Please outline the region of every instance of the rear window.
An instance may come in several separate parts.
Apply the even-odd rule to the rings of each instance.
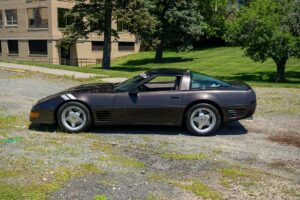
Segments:
[[[217,88],[224,87],[228,87],[231,85],[227,83],[222,81],[208,76],[203,74],[192,72],[191,75],[191,88],[192,90],[203,89]]]

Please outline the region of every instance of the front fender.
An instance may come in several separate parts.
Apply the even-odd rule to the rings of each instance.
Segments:
[[[38,114],[33,117],[33,115],[31,114],[30,116],[30,120],[32,123],[45,124],[54,124],[56,120],[55,119],[55,112],[58,106],[64,102],[65,100],[59,96],[49,99],[45,101],[40,102],[34,105],[31,110],[31,113],[38,113]]]

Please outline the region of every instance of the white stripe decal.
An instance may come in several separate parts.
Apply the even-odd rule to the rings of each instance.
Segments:
[[[67,95],[69,98],[74,100],[75,99],[77,98],[71,94],[67,94]]]
[[[70,100],[68,99],[70,98],[65,95],[61,95],[61,97],[65,100]]]

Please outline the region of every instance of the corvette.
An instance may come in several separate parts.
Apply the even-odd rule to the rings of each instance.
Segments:
[[[64,131],[72,133],[86,131],[92,124],[97,125],[165,125],[179,126],[185,125],[192,134],[199,135],[209,135],[215,132],[223,122],[238,120],[250,117],[254,114],[256,107],[256,96],[254,90],[249,86],[245,84],[239,84],[229,83],[198,73],[189,70],[175,69],[155,69],[138,75],[119,84],[99,83],[82,85],[68,89],[40,100],[33,106],[30,115],[30,122],[40,124],[58,124],[60,128]]]

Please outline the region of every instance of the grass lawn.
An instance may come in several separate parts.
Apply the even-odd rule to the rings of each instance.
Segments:
[[[219,47],[200,50],[195,50],[188,52],[182,52],[178,53],[173,51],[166,51],[164,54],[164,63],[154,63],[154,52],[143,52],[123,57],[113,61],[111,70],[102,70],[100,66],[93,65],[86,67],[77,67],[57,65],[41,64],[21,62],[25,64],[30,64],[53,68],[63,69],[83,72],[101,74],[113,77],[129,77],[147,70],[155,68],[184,68],[203,73],[229,81],[234,80],[243,81],[255,86],[282,87],[300,87],[300,60],[292,58],[288,60],[286,68],[286,76],[288,81],[286,83],[274,84],[272,80],[276,72],[276,68],[275,64],[271,59],[264,63],[254,62],[250,58],[243,56],[243,52],[237,47]]]

